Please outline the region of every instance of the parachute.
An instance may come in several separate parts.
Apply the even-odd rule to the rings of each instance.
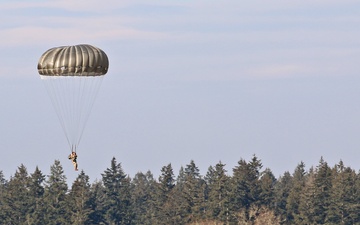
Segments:
[[[96,47],[85,44],[80,45],[55,47],[48,50],[40,57],[38,64],[38,71],[52,102],[71,150],[75,152],[79,144],[96,97],[104,76],[108,72],[109,63],[108,58],[104,51]]]

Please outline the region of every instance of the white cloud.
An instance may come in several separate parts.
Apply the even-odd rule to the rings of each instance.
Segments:
[[[34,15],[11,15],[7,14],[0,17],[3,21],[10,21],[7,26],[0,30],[0,36],[4,39],[0,44],[0,48],[31,46],[47,47],[82,43],[92,43],[129,40],[135,42],[155,44],[160,47],[173,45],[172,49],[188,46],[193,52],[179,50],[175,53],[168,53],[162,48],[164,59],[187,64],[196,71],[198,64],[205,68],[207,64],[212,66],[218,64],[211,76],[215,79],[224,78],[221,72],[221,66],[226,63],[226,68],[231,68],[233,73],[226,73],[229,79],[235,79],[243,74],[251,74],[258,77],[283,76],[288,76],[296,74],[312,74],[319,71],[325,71],[329,63],[339,69],[347,56],[356,56],[359,50],[352,50],[360,44],[358,38],[360,33],[355,29],[349,29],[348,24],[358,23],[360,19],[354,15],[340,14],[334,16],[330,13],[326,16],[309,16],[298,14],[294,16],[288,13],[282,14],[266,15],[261,12],[276,10],[293,10],[299,7],[314,7],[306,2],[292,2],[280,0],[269,3],[257,0],[243,2],[228,0],[221,2],[203,0],[190,2],[157,0],[150,3],[146,1],[109,1],[106,5],[94,0],[82,1],[58,0],[54,1],[21,2],[13,1],[2,5],[2,10],[14,10],[18,8],[38,8],[65,9],[69,11],[94,12],[80,17],[55,14],[54,16]],[[132,6],[144,4],[150,9],[152,5],[165,5],[180,6],[186,9],[176,14],[161,14],[153,16],[127,13],[123,15],[113,9]],[[338,1],[329,1],[326,7],[338,4]],[[353,68],[351,62],[346,62],[347,68]],[[321,0],[314,3],[318,6],[325,1]],[[207,69],[201,69],[199,73]],[[345,1],[351,3],[356,1]],[[173,63],[163,63],[169,65]]]
[[[40,7],[45,9],[48,8],[61,9],[65,9],[71,11],[92,11],[101,12],[101,10],[107,10],[112,9],[115,7],[124,7],[130,4],[131,1],[123,1],[109,0],[105,2],[96,0],[79,0],[75,1],[69,0],[53,0],[51,1],[9,1],[1,4],[2,11],[3,10],[21,9],[28,8],[33,8]]]
[[[358,23],[359,19],[354,16],[322,18],[309,18],[305,16],[290,16],[282,15],[266,16],[255,12],[243,14],[236,12],[251,9],[251,10],[288,7],[296,7],[286,1],[278,1],[262,4],[258,0],[255,4],[249,1],[242,3],[230,0],[224,2],[195,1],[191,3],[160,1],[155,1],[151,4],[169,4],[187,6],[190,10],[183,14],[156,16],[152,17],[137,15],[136,16],[107,13],[102,10],[128,6],[132,4],[150,4],[144,1],[111,1],[104,4],[94,0],[86,1],[57,0],[49,2],[34,2],[22,4],[18,2],[4,4],[5,8],[28,7],[50,7],[54,9],[62,8],[68,10],[89,11],[94,10],[95,14],[82,17],[50,16],[52,17],[16,15],[10,18],[5,17],[0,19],[22,25],[11,26],[10,22],[6,29],[0,31],[3,38],[3,45],[18,45],[28,44],[37,40],[45,41],[52,38],[56,41],[63,40],[67,42],[81,40],[85,37],[91,40],[104,39],[112,40],[121,39],[164,39],[186,41],[213,41],[217,40],[232,41],[236,44],[243,42],[248,43],[290,42],[295,43],[310,41],[309,42],[337,41],[334,37],[343,34],[336,31],[337,27],[321,27],[321,24],[315,27],[307,26],[315,22],[331,24],[336,22],[341,23],[347,23],[351,22]],[[357,40],[356,35],[351,35],[351,31],[347,31],[348,35],[344,36],[340,41],[351,42]],[[308,3],[301,3],[301,5],[308,5]],[[334,5],[337,1],[332,1]]]
[[[259,68],[252,68],[247,71],[248,74],[252,76],[266,78],[270,78],[268,77],[275,78],[279,78],[292,76],[301,74],[305,74],[309,72],[305,69],[309,67],[303,65],[289,64],[279,64],[277,65],[272,65],[262,66]]]
[[[0,47],[8,47],[12,46],[16,47],[23,46],[33,46],[35,45],[42,46],[50,44],[60,45],[62,44],[66,45],[70,43],[89,43],[104,40],[138,39],[157,40],[165,37],[166,35],[159,32],[143,31],[124,27],[110,28],[104,27],[99,24],[98,26],[84,27],[80,29],[75,26],[59,28],[42,27],[32,26],[13,28],[0,30],[0,35],[6,41],[0,43]]]

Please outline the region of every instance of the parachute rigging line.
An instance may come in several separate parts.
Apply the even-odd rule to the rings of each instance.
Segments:
[[[94,103],[103,80],[103,76],[89,77],[80,77],[58,76],[57,77],[41,76],[46,89],[49,95],[62,128],[70,148],[76,149],[81,140]]]

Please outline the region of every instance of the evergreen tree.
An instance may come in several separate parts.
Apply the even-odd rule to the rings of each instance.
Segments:
[[[262,162],[254,155],[250,162],[240,159],[231,176],[226,175],[225,165],[220,162],[214,166],[210,166],[204,179],[193,160],[185,167],[181,167],[176,181],[171,164],[162,167],[157,181],[149,170],[146,174],[138,172],[132,180],[124,172],[120,164],[113,157],[110,167],[103,172],[101,181],[96,181],[90,186],[88,177],[82,170],[68,191],[64,170],[57,159],[51,167],[50,175],[44,176],[38,167],[29,177],[26,168],[22,163],[17,169],[14,175],[7,181],[0,169],[0,224],[110,224],[143,224],[148,225],[187,224],[192,225],[199,224],[287,224],[305,225],[318,224],[360,224],[360,175],[341,161],[332,168],[321,158],[317,166],[305,172],[305,165],[302,161],[295,169],[292,175],[287,171],[277,180],[269,168],[262,171]]]
[[[297,193],[299,196],[300,201],[298,206],[299,214],[295,215],[294,224],[304,225],[311,224],[316,224],[315,220],[316,212],[316,206],[317,202],[316,195],[317,190],[316,189],[316,185],[315,181],[316,177],[316,171],[312,168],[311,167],[309,171],[306,175],[305,180],[305,184],[303,188],[300,192]]]
[[[205,206],[205,191],[206,185],[205,181],[201,177],[198,168],[193,160],[191,160],[190,164],[186,165],[185,172],[185,180],[183,192],[184,198],[185,198],[187,214],[188,222],[202,220],[206,217],[204,212]]]
[[[289,194],[287,198],[286,207],[286,214],[287,214],[286,218],[287,224],[299,224],[300,220],[299,216],[300,214],[299,207],[301,199],[300,193],[301,194],[302,193],[305,186],[306,176],[305,166],[304,162],[300,162],[295,169],[293,174],[292,181],[292,187],[289,191]]]
[[[205,176],[204,175],[204,180],[206,183],[208,187],[207,190],[207,196],[210,189],[210,185],[211,187],[216,181],[216,176],[215,167],[213,166],[209,166]]]
[[[105,193],[105,189],[101,181],[96,181],[91,185],[90,190],[90,194],[89,205],[91,209],[89,216],[90,225],[91,224],[105,224],[105,210],[104,203],[106,198]]]
[[[261,173],[260,184],[261,191],[259,196],[260,202],[259,206],[260,205],[265,206],[265,208],[272,210],[275,208],[275,185],[277,181],[271,170],[268,168]]]
[[[207,218],[211,220],[214,219],[225,223],[228,222],[229,196],[228,197],[229,189],[229,178],[226,174],[225,165],[220,162],[215,165],[215,168],[211,166],[208,170],[205,180],[207,184],[207,188],[208,192],[207,197]]]
[[[43,184],[45,180],[45,175],[42,174],[42,173],[37,166],[35,170],[31,175],[29,181],[29,195],[30,197],[29,212],[27,216],[26,223],[29,224],[36,224],[40,225],[45,224],[44,216],[46,211],[45,212],[45,207],[43,202],[44,192],[44,188]]]
[[[7,190],[5,194],[4,204],[6,205],[4,214],[8,215],[3,224],[24,224],[26,220],[26,216],[27,216],[30,203],[30,198],[28,189],[29,187],[29,179],[27,170],[25,166],[21,164],[15,173],[14,177],[11,177],[9,181],[7,186]]]
[[[332,171],[332,188],[330,196],[331,203],[328,212],[327,217],[327,221],[332,224],[356,224],[360,222],[359,217],[359,213],[360,208],[358,198],[359,190],[356,184],[357,176],[354,170],[349,167],[345,167],[341,160],[337,165],[335,165]]]
[[[238,162],[238,166],[233,169],[233,174],[231,196],[231,204],[232,220],[238,221],[236,214],[243,208],[245,208],[245,222],[250,222],[252,219],[249,214],[249,209],[252,204],[261,205],[261,196],[260,176],[262,165],[260,160],[254,155],[249,163],[242,159]]]
[[[162,167],[158,185],[158,194],[157,203],[159,204],[158,208],[160,213],[158,217],[160,220],[157,222],[160,224],[173,224],[177,222],[177,215],[179,211],[178,206],[173,204],[177,201],[175,199],[179,197],[175,194],[176,192],[172,190],[175,186],[175,180],[173,170],[171,164],[167,164],[169,165]]]
[[[275,209],[275,213],[280,216],[279,217],[283,224],[291,224],[292,220],[292,219],[288,212],[287,211],[287,203],[290,192],[292,190],[293,184],[293,179],[290,173],[289,172],[285,172],[278,180],[275,185],[274,189],[275,193],[275,202],[276,204]]]
[[[134,218],[134,224],[142,224],[147,225],[156,224],[157,222],[156,218],[158,214],[158,206],[156,203],[157,197],[156,192],[156,182],[153,177],[153,174],[149,171],[145,174],[141,172],[137,173],[131,183],[132,203],[134,210],[135,217]]]
[[[66,177],[64,174],[64,172],[59,160],[55,160],[54,164],[50,168],[50,174],[46,180],[44,198],[44,202],[46,209],[45,224],[53,225],[68,224],[70,223],[70,219],[66,196],[68,190],[68,186],[66,182]]]
[[[206,185],[205,191],[204,192],[206,204],[205,202],[205,215],[206,219],[212,218],[213,216],[213,208],[216,208],[212,206],[215,203],[210,202],[210,193],[214,183],[216,182],[216,175],[214,166],[209,166],[205,176],[204,177],[204,181]]]
[[[179,219],[177,224],[184,224],[189,220],[188,215],[189,217],[189,207],[187,195],[184,193],[188,193],[186,191],[187,174],[186,176],[185,170],[183,166],[181,166],[178,175],[176,179],[176,184],[172,191],[171,196],[175,196],[173,201],[176,209],[177,215],[180,219]]]
[[[262,191],[261,186],[261,182],[260,177],[263,172],[261,172],[262,166],[261,160],[259,160],[254,154],[251,160],[248,164],[250,173],[248,176],[248,180],[247,180],[250,187],[250,198],[252,202],[249,204],[254,204],[261,205],[262,198],[261,197],[261,193]],[[272,171],[267,171],[267,176],[272,177],[269,179],[273,179]]]
[[[185,171],[182,165],[179,170],[178,177],[177,175],[176,182],[176,188],[181,192],[183,191],[186,180],[186,176]]]
[[[319,224],[323,224],[326,223],[327,212],[329,208],[330,204],[330,196],[332,188],[332,184],[331,169],[328,165],[323,159],[322,156],[315,175],[315,193],[314,204],[315,202],[314,209],[314,219],[315,223]]]
[[[250,208],[247,197],[248,196],[250,191],[248,186],[247,185],[246,180],[246,176],[249,172],[247,163],[244,159],[240,159],[237,166],[233,169],[233,176],[231,180],[232,184],[231,185],[231,194],[230,192],[231,201],[230,199],[231,205],[231,209],[230,211],[234,221],[237,221],[236,216],[235,214],[240,211],[240,209],[248,207],[246,208]]]
[[[115,157],[112,158],[110,168],[106,169],[102,177],[103,182],[105,187],[105,192],[106,198],[104,204],[106,213],[105,214],[105,218],[108,224],[132,224],[133,215],[131,206],[130,183],[130,178],[127,178],[122,168],[120,163],[117,163]]]
[[[175,185],[175,180],[173,170],[171,164],[167,164],[169,165],[163,167],[161,170],[161,174],[159,178],[160,188],[163,193],[161,194],[166,197],[167,197],[168,193],[172,190]]]
[[[0,221],[5,221],[8,216],[8,212],[10,212],[9,206],[5,203],[6,199],[7,185],[7,181],[4,176],[3,171],[0,170]]]
[[[82,170],[72,185],[72,187],[69,194],[69,199],[68,201],[70,205],[71,216],[70,220],[72,224],[76,225],[89,224],[90,222],[90,218],[89,216],[93,211],[90,204],[91,198],[90,190],[89,177],[85,174],[83,170]]]
[[[2,170],[0,170],[0,191],[2,191],[6,189],[7,181],[5,178],[5,177]]]

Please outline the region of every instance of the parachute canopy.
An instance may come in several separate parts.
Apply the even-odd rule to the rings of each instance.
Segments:
[[[90,114],[91,110],[104,76],[108,72],[109,63],[108,58],[104,51],[96,47],[85,44],[80,45],[56,47],[48,50],[40,57],[38,64],[38,71],[52,102],[70,147],[71,151],[76,151],[79,144],[86,124]]]
[[[109,62],[106,54],[100,49],[96,47],[90,45],[84,44],[79,45],[71,46],[64,46],[60,47],[52,48],[46,51],[41,57],[38,64],[38,71],[40,75],[55,76],[98,76],[106,74],[109,66]]]

